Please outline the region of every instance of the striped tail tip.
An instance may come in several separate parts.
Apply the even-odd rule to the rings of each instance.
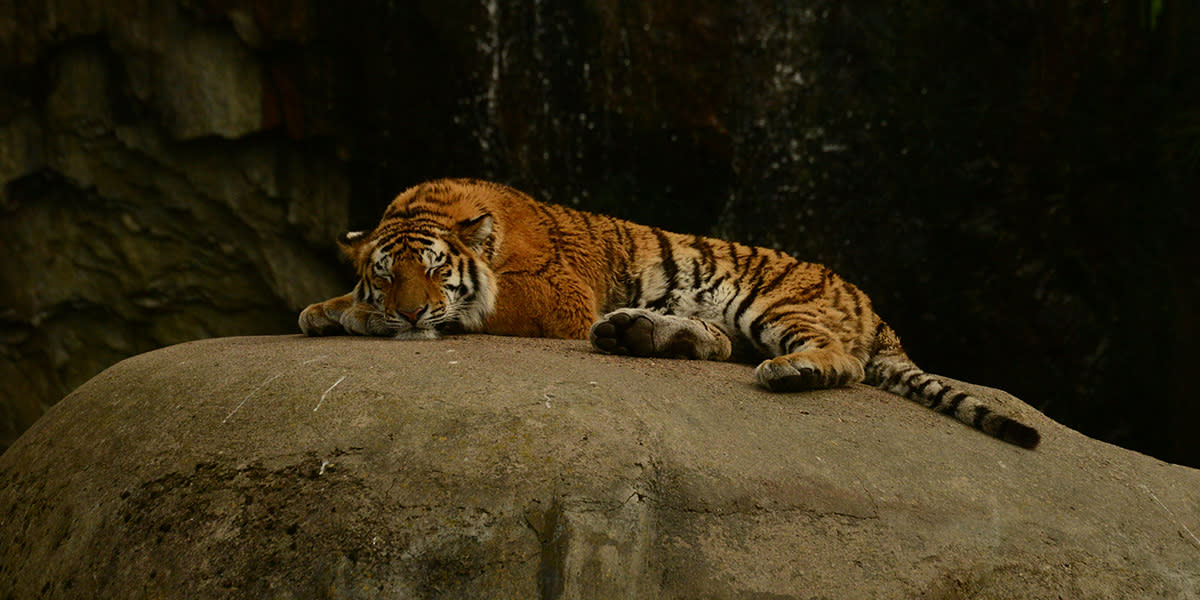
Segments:
[[[1040,432],[1033,428],[1010,418],[1000,426],[1000,428],[995,434],[999,439],[1016,445],[1026,449],[1033,449],[1037,447],[1041,440]]]
[[[994,402],[973,396],[966,391],[954,389],[953,383],[925,372],[897,349],[892,351],[875,355],[866,365],[867,382],[880,388],[915,401],[933,410],[947,415],[990,436],[1026,449],[1035,449],[1041,441],[1040,433],[1032,427],[996,410],[998,406]]]

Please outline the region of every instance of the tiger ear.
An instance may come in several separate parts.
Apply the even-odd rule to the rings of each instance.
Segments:
[[[347,257],[353,261],[358,262],[361,254],[371,233],[370,231],[348,231],[341,234],[337,237],[338,244]]]
[[[494,218],[489,213],[477,217],[459,222],[456,228],[457,234],[464,243],[475,253],[481,253],[490,243],[494,229]]]

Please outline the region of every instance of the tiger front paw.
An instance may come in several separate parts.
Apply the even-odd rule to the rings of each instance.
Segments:
[[[302,334],[310,336],[323,336],[345,334],[345,330],[341,323],[331,317],[325,309],[325,303],[316,303],[305,308],[299,315],[298,324]]]
[[[370,306],[357,302],[350,294],[307,306],[301,313],[298,320],[299,327],[304,334],[310,336],[349,335],[390,336],[396,334],[397,330],[386,322],[381,313]]]

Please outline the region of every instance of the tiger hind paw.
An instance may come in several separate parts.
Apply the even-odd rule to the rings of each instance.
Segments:
[[[589,335],[592,345],[602,352],[643,357],[685,358],[690,359],[725,360],[730,356],[731,344],[727,335],[714,325],[701,320],[658,313],[647,309],[621,309],[607,314],[592,325]]]
[[[761,385],[775,392],[788,391],[798,391],[846,386],[861,381],[864,376],[863,368],[860,362],[850,356],[839,353],[816,351],[800,352],[765,360],[756,369],[756,378]]]

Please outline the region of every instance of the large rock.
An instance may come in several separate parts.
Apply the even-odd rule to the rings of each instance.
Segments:
[[[332,240],[339,230],[372,226],[391,197],[409,185],[438,176],[476,176],[504,181],[544,199],[687,232],[711,234],[780,248],[831,266],[865,288],[917,357],[952,373],[1005,387],[1082,431],[1165,458],[1200,466],[1192,367],[1200,360],[1196,239],[1200,84],[1200,3],[1137,0],[1089,2],[830,2],[814,0],[593,0],[566,3],[537,0],[290,1],[0,0],[0,314],[0,451],[56,401],[105,367],[142,351],[202,337],[289,333],[300,308],[348,287]]]
[[[632,359],[594,354],[581,342],[469,337],[428,342],[349,338],[251,337],[192,342],[137,356],[108,369],[58,404],[0,458],[0,587],[11,597],[661,598],[1200,598],[1200,473],[1092,440],[1008,399],[1044,433],[1043,445],[1031,452],[1002,443],[907,401],[866,387],[785,395],[768,394],[753,385],[749,366],[732,364]]]

